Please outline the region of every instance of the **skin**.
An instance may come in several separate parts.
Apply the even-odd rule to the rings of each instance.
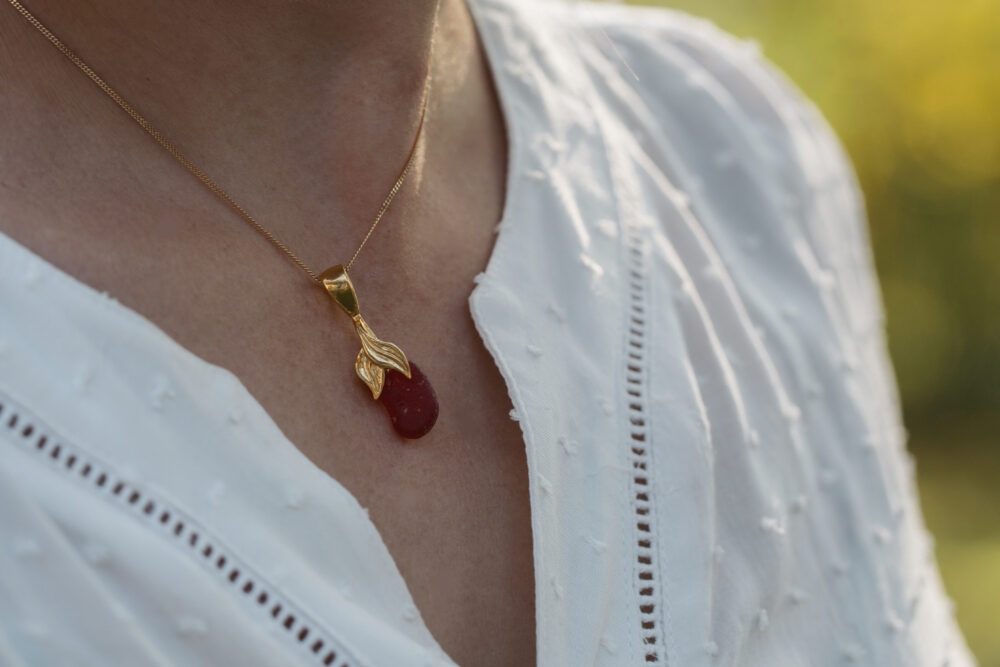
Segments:
[[[467,302],[474,276],[487,266],[504,200],[506,138],[493,84],[471,20],[461,0],[442,0],[435,49],[429,50],[437,0],[163,2],[147,0],[30,1],[27,6],[191,159],[317,272],[350,258],[403,163],[416,129],[425,70],[429,57],[434,81],[423,145],[407,182],[351,271],[363,312],[378,336],[399,344],[429,375],[437,391],[442,413],[431,434],[404,446],[352,370],[358,343],[348,319],[320,289],[177,163],[8,5],[0,10],[0,231],[97,290],[107,291],[200,357],[234,372],[297,448],[359,499],[386,542],[430,631],[455,662],[476,666],[536,664],[532,543],[524,445],[503,379],[473,326]]]

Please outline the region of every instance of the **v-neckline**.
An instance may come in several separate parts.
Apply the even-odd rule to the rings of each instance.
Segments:
[[[394,568],[397,580],[404,583],[406,596],[412,600],[409,584],[400,571],[380,532],[357,499],[346,486],[307,457],[289,438],[258,399],[251,393],[238,375],[225,366],[208,361],[183,345],[145,315],[115,298],[113,293],[98,290],[72,274],[58,267],[14,239],[0,231],[0,246],[4,243],[33,262],[36,270],[49,275],[67,291],[76,292],[91,301],[102,301],[106,307],[125,321],[145,328],[154,335],[170,354],[183,356],[194,365],[225,377],[242,396],[244,406],[272,424],[280,435],[281,455],[317,474],[352,501],[357,509],[358,517],[379,539]],[[507,156],[504,201],[484,273],[490,274],[502,260],[502,250],[512,252],[516,246],[509,238],[515,225],[510,224],[513,204],[520,195],[520,180],[517,176],[521,171],[523,134],[502,65],[507,54],[503,48],[502,37],[494,32],[478,4],[490,0],[464,0],[469,12],[491,74],[491,82],[498,100],[507,140]],[[470,312],[481,343],[485,344],[489,325],[479,320],[477,308],[471,307]],[[468,301],[470,305],[483,296],[481,283],[477,280],[469,292]],[[498,364],[509,394],[515,379],[509,370]],[[417,621],[440,648],[436,638],[424,624],[422,616]],[[538,507],[531,501],[532,524],[536,524]],[[542,636],[541,619],[535,616],[536,636]],[[537,564],[538,538],[533,536],[533,547]],[[534,585],[538,585],[536,568]],[[525,440],[525,448],[531,444]]]

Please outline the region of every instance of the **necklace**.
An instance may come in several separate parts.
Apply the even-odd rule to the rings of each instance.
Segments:
[[[200,170],[73,52],[67,47],[17,0],[8,1],[57,48],[110,97],[158,143],[214,193],[221,198],[245,221],[309,275],[311,281],[324,289],[351,319],[362,346],[355,360],[355,372],[371,392],[372,398],[381,402],[386,409],[394,429],[403,438],[414,439],[425,435],[435,423],[438,415],[438,405],[435,393],[429,381],[416,364],[410,361],[397,345],[377,338],[361,314],[356,293],[348,272],[402,186],[413,165],[418,145],[423,133],[431,82],[429,57],[418,128],[405,165],[380,207],[362,242],[346,265],[337,264],[317,274],[313,271],[283,243],[253,218],[219,186]]]

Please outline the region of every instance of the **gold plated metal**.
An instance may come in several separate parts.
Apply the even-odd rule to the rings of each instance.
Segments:
[[[319,277],[324,287],[341,308],[352,318],[360,313],[356,292],[345,267],[338,264],[324,271]]]
[[[392,343],[379,339],[362,317],[354,287],[345,267],[338,264],[320,273],[319,280],[336,303],[351,317],[362,346],[356,359],[355,368],[357,375],[369,388],[374,399],[379,399],[385,382],[385,373],[389,370],[396,370],[411,379],[411,371],[409,363],[405,355],[399,347]]]

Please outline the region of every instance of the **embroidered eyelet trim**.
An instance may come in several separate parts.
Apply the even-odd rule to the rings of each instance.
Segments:
[[[346,651],[314,621],[226,547],[189,516],[154,494],[128,481],[109,466],[57,436],[38,419],[11,398],[0,393],[0,432],[9,432],[11,443],[46,460],[50,466],[76,478],[109,501],[146,523],[150,528],[171,541],[210,571],[238,597],[243,597],[272,622],[282,628],[289,639],[312,657],[316,664],[325,667],[351,667]]]
[[[644,282],[644,246],[642,237],[633,224],[623,225],[628,257],[629,310],[627,323],[625,388],[628,406],[628,458],[631,464],[630,478],[636,546],[635,579],[639,608],[640,634],[646,664],[666,665],[659,579],[655,566],[654,506],[650,486],[651,454],[649,450],[645,389],[646,381],[645,347],[646,293]]]

